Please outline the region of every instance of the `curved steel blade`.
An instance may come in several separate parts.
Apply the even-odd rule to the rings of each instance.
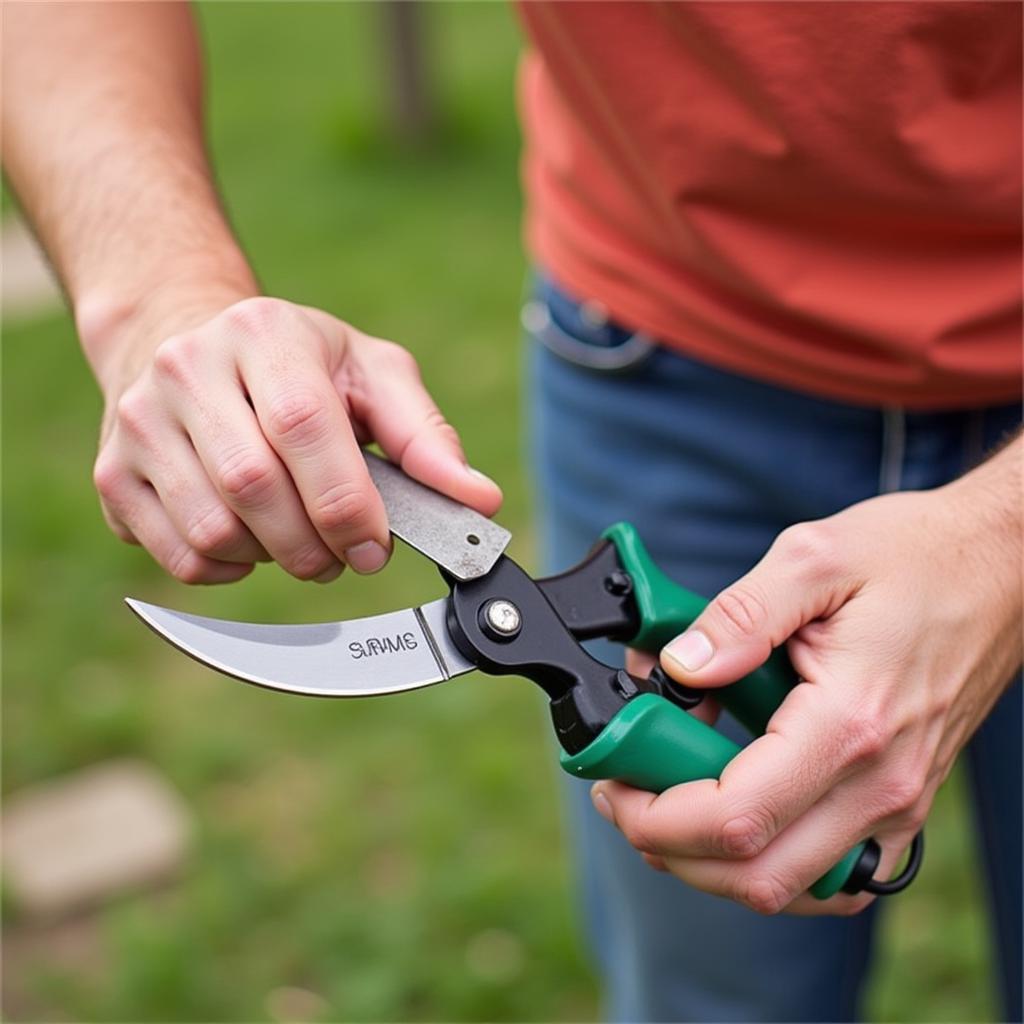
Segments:
[[[457,650],[449,639],[445,619],[446,597],[414,609],[347,621],[296,625],[262,625],[195,616],[128,598],[125,603],[155,632],[183,652],[215,670],[264,687],[298,694],[338,697],[372,696],[411,690],[441,682],[475,668]]]

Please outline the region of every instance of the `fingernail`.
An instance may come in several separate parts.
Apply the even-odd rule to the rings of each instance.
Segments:
[[[388,553],[382,545],[375,541],[370,540],[359,544],[347,549],[344,553],[345,560],[352,569],[361,574],[371,574],[381,570],[388,560]]]
[[[339,562],[334,564],[314,578],[314,582],[325,584],[331,582],[340,576],[344,569],[344,565]]]
[[[473,467],[467,465],[466,468],[467,473],[479,480],[491,486],[497,486],[494,480],[482,472]]]
[[[594,807],[602,817],[610,823],[614,824],[614,814],[611,803],[605,794],[600,783],[593,785],[591,792],[591,797]]]
[[[710,661],[714,654],[714,649],[708,637],[701,630],[689,630],[682,634],[665,647],[663,653],[681,667],[685,672],[695,672],[705,667]]]

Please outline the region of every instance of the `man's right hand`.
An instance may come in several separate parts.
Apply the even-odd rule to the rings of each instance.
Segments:
[[[399,345],[368,336],[323,311],[259,296],[238,302],[198,327],[167,337],[149,352],[129,356],[137,364],[113,376],[126,383],[110,389],[94,477],[108,524],[122,540],[143,545],[167,571],[186,583],[225,583],[246,576],[257,561],[274,560],[295,577],[329,582],[348,565],[361,574],[379,571],[390,555],[386,512],[367,472],[359,444],[374,441],[411,476],[490,516],[502,502],[498,485],[466,465],[459,440],[423,386],[414,357]]]
[[[488,515],[502,500],[496,484],[466,468],[458,439],[424,389],[413,358],[397,345],[369,337],[324,312],[257,295],[257,283],[223,213],[203,145],[201,49],[193,14],[188,4],[22,4],[5,11],[3,118],[5,169],[72,303],[83,350],[105,395],[106,409],[94,477],[109,525],[124,540],[143,544],[166,569],[185,582],[224,582],[241,578],[260,560],[273,559],[298,578],[330,580],[347,564],[359,572],[374,572],[386,563],[390,545],[385,509],[369,478],[358,444],[374,441],[412,476]]]

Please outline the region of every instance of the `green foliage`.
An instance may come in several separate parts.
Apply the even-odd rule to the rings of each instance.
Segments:
[[[182,792],[198,820],[192,855],[182,879],[162,892],[109,905],[88,923],[88,955],[76,960],[40,947],[17,982],[25,1005],[6,1007],[8,1019],[103,1021],[257,1021],[283,1017],[274,991],[292,987],[316,993],[308,1017],[327,1021],[594,1019],[598,997],[575,935],[570,868],[560,825],[556,760],[538,695],[519,682],[473,676],[425,693],[366,703],[303,701],[248,688],[212,675],[156,642],[121,605],[125,593],[203,613],[253,620],[322,620],[381,611],[438,596],[443,586],[425,561],[402,551],[386,573],[368,580],[343,577],[328,588],[299,584],[269,566],[229,589],[190,590],[164,578],[143,553],[115,542],[103,525],[89,480],[100,403],[65,316],[52,316],[5,330],[3,395],[5,664],[3,782],[7,791],[113,756],[139,756],[157,765]],[[519,251],[513,78],[518,32],[505,5],[430,5],[444,114],[457,128],[423,159],[377,147],[367,129],[381,69],[370,8],[354,4],[212,4],[203,8],[211,63],[211,140],[231,215],[269,292],[322,306],[413,349],[439,402],[462,432],[471,460],[506,486],[503,522],[515,531],[515,556],[531,562],[530,524],[518,443],[518,299],[525,266]],[[927,869],[913,892],[894,903],[888,961],[873,995],[874,1017],[888,1020],[974,1020],[991,1017],[977,897],[968,884],[960,800],[947,795],[933,824]],[[16,915],[10,943],[20,942]]]

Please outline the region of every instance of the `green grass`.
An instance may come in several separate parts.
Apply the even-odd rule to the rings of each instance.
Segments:
[[[89,957],[54,955],[46,942],[28,954],[7,1019],[100,1021],[251,1021],[271,1019],[273,990],[296,985],[323,997],[322,1020],[573,1020],[598,1015],[597,989],[577,944],[568,864],[544,710],[531,686],[477,676],[403,699],[338,704],[290,699],[215,678],[155,641],[119,604],[125,592],[190,610],[245,619],[321,619],[373,613],[438,596],[443,588],[429,565],[404,551],[379,578],[303,586],[268,566],[231,589],[191,590],[165,579],[142,552],[116,543],[102,523],[89,480],[99,402],[65,316],[51,316],[5,329],[3,394],[5,667],[3,781],[6,792],[112,756],[139,756],[157,765],[183,793],[198,820],[192,855],[181,882],[154,896],[118,901],[87,922]],[[269,291],[321,306],[415,351],[434,394],[462,434],[473,462],[504,483],[516,557],[531,562],[529,507],[517,439],[519,361],[517,305],[524,267],[518,244],[517,135],[512,97],[518,30],[504,4],[429,7],[445,109],[446,146],[413,159],[375,141],[372,132],[380,75],[374,10],[360,5],[214,5],[203,8],[213,69],[211,137],[231,215]],[[959,792],[943,793],[930,833],[927,870],[912,892],[894,902],[871,1006],[877,1020],[992,1020],[979,898],[966,881],[971,854]],[[9,912],[10,942],[27,929]]]

